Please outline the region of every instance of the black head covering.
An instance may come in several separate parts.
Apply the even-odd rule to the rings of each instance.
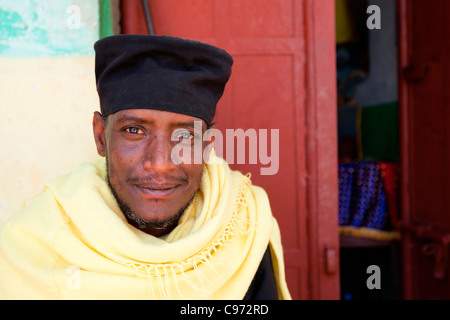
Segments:
[[[231,74],[232,58],[227,52],[214,46],[196,41],[167,36],[133,35],[116,35],[101,39],[93,45],[96,53],[95,64],[96,78],[102,116],[107,116],[118,111],[126,109],[156,109],[189,115],[202,119],[209,125],[214,117],[217,103],[222,95],[226,84]]]

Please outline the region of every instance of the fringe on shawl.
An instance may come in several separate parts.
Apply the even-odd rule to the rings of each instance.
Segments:
[[[239,215],[240,210],[248,206],[248,191],[246,191],[251,184],[250,173],[243,176],[239,189],[232,215],[224,231],[213,241],[195,256],[190,257],[183,261],[174,263],[160,263],[156,264],[140,263],[134,263],[117,261],[134,269],[137,277],[146,277],[148,284],[148,293],[150,298],[155,298],[157,291],[159,296],[165,299],[175,299],[171,292],[169,281],[173,279],[179,299],[188,299],[181,291],[179,284],[180,279],[202,297],[206,299],[210,297],[213,293],[206,290],[204,283],[209,281],[198,267],[203,264],[209,267],[220,277],[214,266],[220,264],[214,259],[214,255],[220,251],[222,247],[229,246],[234,236],[251,233],[255,230],[256,224],[248,219],[245,219]],[[188,279],[185,273],[187,271],[196,273],[200,283],[200,287]]]

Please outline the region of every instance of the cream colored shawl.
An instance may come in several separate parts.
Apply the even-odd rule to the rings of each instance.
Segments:
[[[0,234],[0,298],[5,299],[242,299],[246,293],[269,243],[280,297],[284,299],[290,299],[285,279],[283,257],[278,225],[272,215],[266,193],[260,188],[252,185],[248,177],[232,170],[215,156],[205,168],[200,190],[194,202],[182,216],[178,226],[163,239],[151,236],[129,225],[120,210],[105,180],[105,162],[103,158],[92,164],[83,164],[74,172],[52,181],[27,206],[4,225]]]

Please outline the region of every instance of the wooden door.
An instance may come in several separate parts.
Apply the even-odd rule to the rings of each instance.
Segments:
[[[450,26],[447,19],[450,13],[450,2],[446,0],[400,0],[399,4],[400,20],[400,90],[403,180],[402,185],[402,222],[400,226],[403,231],[403,253],[404,297],[408,299],[450,299],[450,277],[448,260],[450,235],[450,94],[449,86],[450,74]]]
[[[279,167],[274,175],[262,175],[260,169],[266,167],[259,160],[256,164],[234,164],[233,168],[252,173],[253,183],[264,187],[270,198],[272,210],[280,225],[285,257],[288,286],[294,299],[338,299],[340,294],[339,279],[338,211],[336,113],[334,17],[334,0],[148,0],[156,34],[184,37],[202,41],[224,48],[234,57],[233,73],[218,107],[216,121],[223,132],[227,129],[247,129],[279,130]],[[147,33],[141,0],[122,0],[122,21],[123,33]]]

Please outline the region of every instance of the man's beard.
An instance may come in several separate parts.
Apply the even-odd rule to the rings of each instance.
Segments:
[[[162,230],[173,224],[175,224],[194,200],[197,194],[200,187],[196,190],[190,200],[171,218],[165,221],[159,222],[153,222],[147,221],[138,217],[124,201],[120,198],[110,180],[109,174],[108,161],[106,156],[107,181],[107,182],[112,193],[117,202],[119,207],[124,215],[126,216],[128,221],[134,222],[139,228],[143,230],[148,229],[153,229]]]

